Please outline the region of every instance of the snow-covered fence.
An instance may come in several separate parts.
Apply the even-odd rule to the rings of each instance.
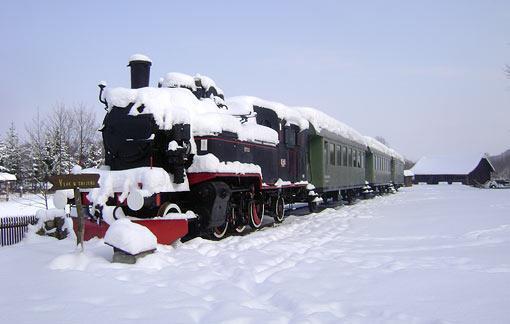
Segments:
[[[19,242],[23,239],[25,233],[28,229],[28,225],[37,223],[37,219],[36,216],[19,216],[17,217],[8,217],[0,218],[0,236],[1,246],[5,246],[15,244]]]

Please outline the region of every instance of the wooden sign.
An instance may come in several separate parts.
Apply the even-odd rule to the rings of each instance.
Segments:
[[[50,176],[49,180],[53,185],[52,189],[59,190],[67,189],[84,188],[98,188],[99,186],[98,182],[99,178],[99,174],[78,174],[76,175],[70,174],[66,175],[60,175]]]
[[[50,176],[49,180],[53,185],[52,189],[58,190],[69,189],[73,189],[75,201],[78,217],[78,227],[77,244],[81,245],[81,249],[83,253],[84,247],[83,243],[84,237],[84,212],[81,200],[80,188],[98,188],[99,186],[98,182],[99,178],[99,174],[79,174],[77,175],[69,174],[67,175],[60,175]]]

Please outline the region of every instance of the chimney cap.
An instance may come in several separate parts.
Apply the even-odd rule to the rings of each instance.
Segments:
[[[151,59],[147,56],[143,54],[134,54],[129,58],[129,62],[128,66],[133,62],[137,61],[140,62],[146,62],[150,64],[152,63]]]

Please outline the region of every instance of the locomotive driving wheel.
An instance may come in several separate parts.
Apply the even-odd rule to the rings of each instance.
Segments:
[[[224,224],[213,228],[212,231],[212,235],[214,239],[218,240],[222,239],[227,236],[229,222],[227,220]]]
[[[239,216],[237,211],[235,207],[231,207],[231,210],[229,222],[230,222],[229,226],[234,233],[239,234],[245,231],[246,226],[238,216]]]
[[[284,199],[281,195],[277,199],[275,206],[275,210],[274,219],[276,223],[280,223],[283,222],[285,216],[285,212],[284,208],[285,204]]]
[[[254,229],[259,229],[262,225],[263,220],[264,216],[264,204],[256,200],[251,200],[248,205],[248,210],[249,222],[250,226]]]

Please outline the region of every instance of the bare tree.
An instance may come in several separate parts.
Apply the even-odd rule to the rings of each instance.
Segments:
[[[389,146],[389,143],[388,142],[384,137],[380,136],[376,136],[375,139],[381,143],[387,146]]]
[[[70,111],[73,119],[72,146],[76,151],[74,156],[77,158],[77,163],[82,166],[84,166],[86,156],[89,152],[91,146],[96,140],[98,132],[97,131],[98,127],[97,123],[96,116],[92,110],[87,108],[83,103],[78,104]]]

